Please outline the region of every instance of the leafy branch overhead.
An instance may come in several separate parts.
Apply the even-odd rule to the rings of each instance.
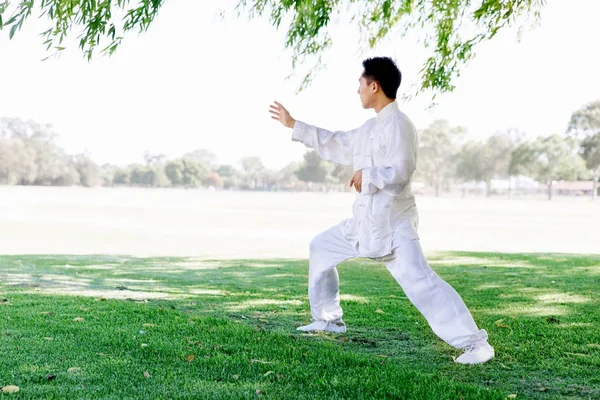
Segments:
[[[308,86],[323,63],[322,55],[333,44],[329,29],[335,19],[339,17],[347,18],[360,32],[361,48],[374,47],[383,39],[395,33],[405,34],[411,31],[418,31],[429,54],[421,69],[420,91],[446,92],[454,89],[454,82],[463,66],[473,57],[475,47],[482,42],[492,39],[501,29],[517,24],[535,24],[539,19],[546,0],[393,0],[239,0],[236,9],[239,15],[246,15],[251,19],[265,16],[276,29],[286,29],[285,47],[293,51],[292,62],[294,71],[299,64],[307,62],[313,67],[302,81],[301,90]],[[100,48],[102,52],[112,55],[129,31],[146,32],[165,0],[17,0],[0,2],[0,30],[8,29],[10,38],[22,27],[25,20],[35,14],[48,20],[51,26],[41,34],[48,49],[62,50],[65,39],[72,33],[78,34],[79,46],[87,57],[91,58],[95,49]],[[291,21],[287,28],[282,26],[286,21]]]

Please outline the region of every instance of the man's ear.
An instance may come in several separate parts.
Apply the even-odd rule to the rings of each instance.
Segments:
[[[373,94],[377,93],[380,89],[380,87],[378,82],[374,81],[373,83],[372,81],[372,86],[371,88]]]

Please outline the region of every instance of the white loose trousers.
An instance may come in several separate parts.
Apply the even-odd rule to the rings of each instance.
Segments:
[[[477,341],[487,340],[487,331],[478,329],[464,302],[455,290],[432,270],[425,258],[418,239],[398,235],[394,240],[392,254],[372,259],[383,263],[403,289],[407,297],[425,318],[435,334],[448,344],[456,348],[463,348]],[[358,249],[343,235],[344,225],[341,223],[314,237],[310,244],[309,278],[308,289],[312,317],[316,320],[335,321],[342,319],[343,312],[340,306],[339,281],[337,265],[346,260],[359,256]]]

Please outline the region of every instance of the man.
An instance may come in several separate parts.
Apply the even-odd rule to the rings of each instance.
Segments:
[[[494,357],[494,350],[487,342],[487,331],[478,329],[468,309],[456,291],[433,271],[425,260],[417,235],[418,216],[414,196],[411,191],[411,183],[417,160],[417,137],[415,128],[407,116],[401,112],[395,99],[401,80],[401,74],[394,61],[386,57],[365,59],[358,91],[363,108],[376,110],[376,116],[357,129],[346,132],[332,132],[294,120],[286,109],[278,101],[269,107],[272,117],[293,130],[292,139],[316,151],[325,160],[353,167],[355,172],[350,182],[357,192],[352,217],[316,236],[310,243],[309,278],[308,291],[313,323],[297,328],[302,331],[324,331],[342,333],[346,331],[339,295],[339,280],[336,266],[345,260],[356,257],[365,257],[383,262],[392,275],[401,286],[409,299],[425,317],[435,334],[453,347],[463,349],[464,353],[455,360],[463,364],[476,364],[488,361]]]

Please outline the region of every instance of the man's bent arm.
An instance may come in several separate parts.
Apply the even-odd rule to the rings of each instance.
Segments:
[[[412,176],[416,168],[416,135],[412,129],[407,129],[406,133],[399,131],[392,134],[388,142],[385,160],[383,165],[368,167],[362,170],[362,194],[373,194],[379,190],[383,191],[387,194],[394,196],[400,194],[409,183]]]

